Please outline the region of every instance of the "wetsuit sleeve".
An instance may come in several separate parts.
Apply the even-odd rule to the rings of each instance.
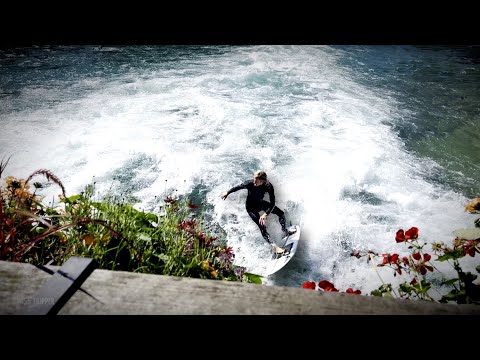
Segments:
[[[273,185],[269,184],[268,188],[268,192],[270,200],[270,204],[271,204],[270,208],[269,208],[265,211],[267,215],[269,215],[275,206],[275,197]]]
[[[241,184],[233,187],[229,190],[227,192],[227,196],[232,193],[242,189],[246,189],[248,184],[248,181],[246,181]]]

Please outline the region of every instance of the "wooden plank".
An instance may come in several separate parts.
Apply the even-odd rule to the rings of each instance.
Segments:
[[[72,256],[65,262],[37,292],[30,300],[25,299],[25,310],[24,314],[29,315],[56,315],[65,304],[80,287],[96,267],[96,263],[94,259]]]
[[[60,315],[336,315],[369,315],[386,314],[395,315],[399,314],[408,315],[461,315],[480,314],[480,306],[473,305],[442,304],[433,302],[383,298],[370,296],[309,290],[300,288],[270,286],[248,283],[134,273],[96,269],[82,287],[95,296],[96,300],[78,291],[58,314]]]
[[[25,304],[31,301],[36,294],[40,287],[50,279],[51,275],[38,269],[34,266],[30,264],[6,261],[0,261],[0,314],[5,315],[15,315],[24,313],[25,309]],[[59,268],[58,266],[48,266],[48,268],[55,270]]]
[[[219,315],[223,314],[246,315],[379,315],[480,315],[480,305],[441,304],[427,301],[392,299],[342,293],[333,293],[296,288],[213,280],[209,280],[96,269],[92,273],[64,306],[59,310],[58,315],[98,315],[115,314],[124,315],[133,314],[144,315],[157,314],[161,315],[194,314]],[[51,279],[51,275],[29,264],[0,261],[0,315],[25,314],[25,301],[37,296],[38,290]],[[59,267],[47,266],[54,271]],[[85,294],[82,289],[86,290],[90,295]],[[467,316],[468,320],[476,317]]]

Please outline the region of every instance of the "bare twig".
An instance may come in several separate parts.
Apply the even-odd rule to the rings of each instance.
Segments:
[[[11,155],[6,159],[8,160],[4,161],[5,157],[4,156],[0,162],[0,179],[2,175],[2,174],[6,167],[12,155]]]

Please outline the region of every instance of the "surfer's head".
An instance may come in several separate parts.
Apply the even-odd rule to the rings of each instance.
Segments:
[[[267,181],[267,174],[262,170],[257,170],[254,174],[253,181],[254,179],[254,184],[255,186],[259,186],[265,184]]]

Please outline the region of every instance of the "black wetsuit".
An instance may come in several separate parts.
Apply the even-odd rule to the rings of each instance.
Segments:
[[[271,243],[271,241],[265,225],[261,225],[259,222],[260,216],[259,212],[263,210],[267,215],[271,213],[276,214],[279,218],[280,225],[282,226],[282,232],[287,233],[285,216],[284,212],[275,205],[275,197],[273,185],[268,181],[259,186],[255,186],[252,178],[252,180],[248,180],[239,185],[233,187],[227,192],[227,196],[232,193],[242,189],[247,189],[248,191],[245,207],[249,215],[259,228],[263,236],[267,242]],[[270,202],[264,200],[265,193],[269,193]]]

